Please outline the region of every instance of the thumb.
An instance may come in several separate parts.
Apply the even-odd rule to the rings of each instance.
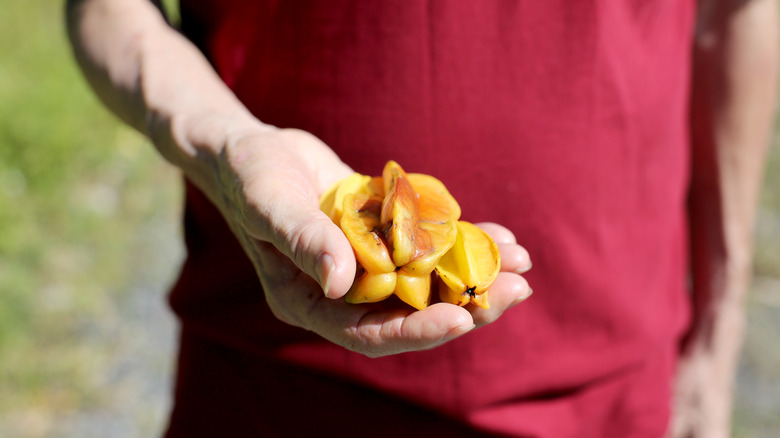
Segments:
[[[356,270],[356,263],[354,253],[348,240],[339,227],[325,214],[319,208],[317,204],[297,196],[293,196],[288,192],[276,205],[285,207],[275,210],[279,213],[267,215],[268,233],[267,238],[277,249],[291,260],[302,271],[319,283],[325,295],[330,298],[338,298],[346,294],[353,282]]]

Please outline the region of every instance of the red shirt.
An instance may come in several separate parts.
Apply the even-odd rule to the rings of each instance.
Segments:
[[[434,350],[370,359],[324,341],[316,335],[278,322],[268,310],[253,270],[214,208],[194,189],[188,186],[186,232],[189,256],[170,301],[183,326],[176,404],[169,436],[309,436],[318,432],[343,436],[367,434],[448,435],[474,436],[477,432],[550,437],[659,437],[669,420],[670,392],[679,339],[687,326],[685,200],[688,172],[687,104],[693,0],[560,1],[250,1],[182,0],[183,31],[205,51],[221,76],[260,120],[278,126],[306,129],[325,141],[357,172],[378,175],[387,159],[395,159],[408,171],[432,174],[442,180],[460,203],[465,221],[494,221],[509,227],[532,256],[534,268],[526,276],[535,294],[494,323]]]

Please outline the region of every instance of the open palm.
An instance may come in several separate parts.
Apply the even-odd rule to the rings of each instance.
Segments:
[[[346,348],[371,356],[379,356],[434,347],[494,320],[505,310],[528,296],[531,290],[519,274],[530,265],[527,252],[515,242],[512,232],[496,224],[481,225],[498,243],[502,258],[502,271],[491,288],[491,310],[464,308],[440,302],[420,311],[404,306],[348,304],[341,299],[353,282],[356,269],[355,257],[348,241],[341,231],[319,208],[319,195],[334,182],[353,172],[321,141],[302,131],[269,129],[238,136],[226,144],[219,166],[220,194],[212,196],[255,266],[271,310],[282,321],[317,333],[325,338]]]

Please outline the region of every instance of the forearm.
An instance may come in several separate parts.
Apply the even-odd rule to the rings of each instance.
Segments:
[[[694,52],[694,66],[692,116],[693,161],[690,206],[694,318],[683,356],[708,357],[707,380],[719,395],[698,402],[713,404],[719,418],[728,418],[730,391],[742,338],[743,300],[750,281],[753,229],[765,154],[770,138],[775,105],[777,70],[777,13],[775,0],[703,2]]]
[[[690,200],[694,294],[697,319],[692,336],[706,339],[716,336],[712,325],[718,314],[727,313],[741,302],[750,277],[753,229],[765,154],[770,139],[775,103],[777,72],[777,18],[774,0],[754,0],[736,9],[713,14],[700,29],[695,50],[694,92],[692,122],[693,132],[693,166]]]
[[[70,40],[77,60],[90,84],[104,103],[124,121],[152,139],[162,155],[171,162],[180,167],[192,178],[206,184],[208,169],[219,153],[228,127],[241,123],[258,123],[219,78],[203,55],[188,41],[168,26],[155,7],[145,0],[69,0],[67,4],[67,21]]]

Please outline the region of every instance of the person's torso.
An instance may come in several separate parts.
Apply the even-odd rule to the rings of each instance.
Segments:
[[[687,103],[693,1],[666,0],[594,1],[238,1],[182,1],[183,30],[205,51],[224,80],[260,120],[274,125],[308,130],[323,140],[355,171],[376,175],[389,158],[398,161],[407,171],[431,174],[442,180],[461,205],[464,220],[497,222],[509,227],[531,255],[535,267],[526,275],[535,295],[492,324],[434,350],[370,360],[273,320],[247,262],[224,263],[224,253],[239,248],[220,237],[228,232],[197,193],[190,193],[188,228],[191,255],[171,303],[184,322],[208,335],[283,361],[299,363],[375,386],[490,428],[517,433],[549,432],[555,436],[578,436],[573,421],[606,427],[608,413],[620,421],[663,427],[669,388],[662,386],[672,373],[676,341],[685,323],[685,195],[687,176]],[[235,280],[227,300],[209,275],[197,267],[212,266]]]

